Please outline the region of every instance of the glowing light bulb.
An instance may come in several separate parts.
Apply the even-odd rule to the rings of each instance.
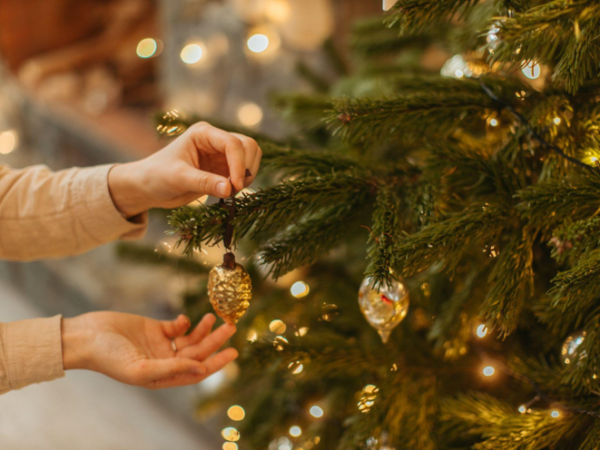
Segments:
[[[302,298],[306,296],[307,296],[310,291],[310,290],[309,286],[304,282],[302,281],[298,281],[294,283],[290,289],[291,294],[295,297],[298,298]]]
[[[322,408],[316,405],[313,405],[310,409],[310,413],[313,417],[317,418],[321,418],[324,414],[324,412]]]
[[[556,125],[560,125],[561,121],[562,120],[558,117],[555,117],[553,120],[554,124]]]
[[[483,369],[483,373],[486,377],[490,377],[494,375],[495,371],[494,367],[492,366],[487,366]]]
[[[137,46],[136,51],[138,57],[145,59],[150,58],[155,55],[158,49],[158,45],[156,40],[152,38],[145,38],[140,41]]]
[[[489,122],[492,127],[494,127],[498,126],[499,123],[497,119],[493,118],[489,120],[491,121]]]
[[[560,417],[560,412],[557,410],[553,410],[551,413],[551,417],[553,418],[557,418]]]
[[[538,63],[534,61],[523,62],[522,74],[523,73],[527,78],[532,79],[538,79],[541,73],[541,69]]]
[[[245,417],[245,411],[241,406],[237,405],[233,405],[228,409],[227,414],[230,419],[236,421],[240,421],[244,419]]]
[[[232,442],[225,442],[222,447],[223,450],[238,450],[238,447],[236,443]]]
[[[233,442],[234,441],[238,441],[240,437],[240,433],[239,432],[236,428],[232,427],[227,427],[222,430],[222,436],[225,440]]]
[[[278,335],[283,335],[281,334],[285,333],[287,327],[286,326],[284,322],[278,319],[272,321],[269,325],[269,327],[270,331]]]
[[[15,150],[17,146],[18,140],[17,135],[15,131],[10,130],[8,131],[0,132],[0,154],[8,154]]]
[[[180,54],[181,60],[185,63],[190,65],[198,63],[203,57],[204,51],[201,45],[197,43],[191,43],[184,46]]]
[[[253,35],[248,39],[247,44],[249,50],[255,53],[261,53],[266,51],[269,45],[269,39],[266,35],[261,33],[258,33]]]
[[[486,326],[483,324],[482,324],[478,326],[476,330],[476,335],[480,338],[484,338],[487,334],[488,331]]]
[[[519,413],[524,414],[525,414],[527,410],[525,406],[526,405],[520,405],[518,409]]]
[[[590,158],[592,162],[596,162],[598,159],[597,157],[593,156]]]
[[[462,78],[464,77],[464,73],[461,69],[457,69],[455,72],[456,79],[457,78]]]
[[[302,431],[300,427],[298,426],[292,426],[289,431],[289,434],[294,437],[297,437],[301,435],[302,433]]]
[[[248,127],[252,127],[258,125],[262,121],[263,117],[263,112],[261,108],[257,104],[250,102],[242,104],[237,111],[237,117],[241,124]]]

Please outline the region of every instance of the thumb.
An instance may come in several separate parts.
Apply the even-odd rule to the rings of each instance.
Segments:
[[[155,381],[169,378],[184,374],[191,374],[203,376],[208,372],[203,363],[190,359],[173,357],[175,358],[161,359],[145,360],[140,363],[137,368],[138,372],[136,377],[140,385],[146,385]]]
[[[182,175],[182,181],[186,190],[191,193],[195,193],[200,194],[197,196],[208,195],[216,197],[225,198],[229,196],[231,192],[231,186],[229,180],[225,177],[201,170],[189,166]]]

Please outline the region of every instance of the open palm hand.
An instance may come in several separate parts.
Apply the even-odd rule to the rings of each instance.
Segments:
[[[189,335],[185,335],[190,326],[190,320],[185,316],[181,315],[174,321],[159,321],[135,315],[111,312],[94,312],[71,319],[63,319],[63,356],[65,369],[87,369],[99,372],[124,383],[155,389],[185,385],[197,383],[222,368],[237,357],[237,351],[231,348],[215,353],[235,332],[237,327],[226,324],[211,332],[216,319],[212,314],[206,315],[198,325]]]

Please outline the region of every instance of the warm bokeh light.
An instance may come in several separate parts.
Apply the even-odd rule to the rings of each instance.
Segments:
[[[137,55],[141,58],[150,58],[155,55],[158,49],[158,45],[156,40],[152,38],[145,38],[140,41],[137,46],[136,51]]]
[[[222,436],[225,440],[230,441],[238,441],[240,437],[240,433],[239,432],[236,428],[232,427],[227,427],[222,430]]]
[[[290,16],[290,6],[287,0],[269,0],[265,8],[265,14],[268,19],[276,23],[282,23],[286,21]]]
[[[189,64],[196,64],[203,58],[204,50],[201,44],[195,43],[191,43],[184,46],[180,54],[181,59],[184,63]]]
[[[492,117],[489,122],[492,127],[494,127],[498,126],[499,123],[497,119],[493,118]]]
[[[240,421],[244,419],[245,417],[245,411],[241,406],[237,405],[233,405],[228,409],[227,414],[230,419],[236,421]]]
[[[525,406],[526,405],[520,405],[518,409],[519,413],[524,414],[525,414],[527,410]]]
[[[523,61],[522,72],[527,78],[532,79],[536,79],[540,77],[541,71],[540,65],[537,62],[533,61],[526,61],[528,62],[524,62]]]
[[[239,122],[243,125],[247,127],[252,127],[258,125],[262,121],[263,117],[263,112],[259,105],[251,102],[242,104],[238,109],[237,115]]]
[[[310,290],[309,286],[304,282],[302,281],[298,281],[294,283],[290,289],[291,294],[295,297],[298,298],[302,298],[306,296],[307,296],[310,291]]]
[[[551,413],[551,417],[553,418],[557,418],[560,417],[560,412],[557,410],[553,410]]]
[[[8,131],[0,132],[0,154],[8,154],[15,150],[17,146],[18,140],[17,135],[15,131],[10,130]]]
[[[247,340],[252,343],[257,341],[258,337],[256,330],[252,329],[250,329],[247,334]]]
[[[553,120],[554,124],[556,125],[560,125],[561,121],[562,120],[558,117],[555,117]]]
[[[269,39],[266,35],[261,33],[257,33],[249,37],[247,44],[249,50],[255,53],[261,53],[267,50],[269,43]]]
[[[324,412],[322,408],[316,405],[313,405],[310,409],[310,413],[313,417],[317,418],[321,418],[324,414]]]
[[[488,331],[486,326],[484,324],[480,324],[477,328],[476,331],[476,335],[480,338],[484,338],[487,334]]]
[[[300,427],[298,426],[292,426],[289,431],[289,434],[294,437],[297,437],[301,435],[302,433],[302,431]]]
[[[238,447],[236,443],[232,442],[227,442],[223,444],[222,449],[225,450],[238,450]]]
[[[483,369],[483,373],[486,377],[490,377],[494,375],[495,371],[494,367],[492,366],[487,366]]]
[[[274,333],[278,335],[284,334],[287,328],[284,322],[278,319],[272,321],[269,325],[269,330]]]

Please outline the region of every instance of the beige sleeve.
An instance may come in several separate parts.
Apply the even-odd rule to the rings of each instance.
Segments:
[[[0,165],[0,259],[17,260],[27,260],[74,255],[119,238],[138,238],[143,236],[147,223],[147,213],[128,220],[122,217],[113,204],[108,187],[107,179],[111,165],[83,169],[75,168],[54,173],[42,165],[15,171]],[[49,318],[34,319],[0,324],[0,394],[32,384],[55,379],[64,376],[62,356],[61,316]]]
[[[9,323],[0,323],[0,394],[32,384],[56,379],[64,376],[62,353],[61,328],[61,316],[56,316],[49,318],[42,318],[26,320]]]
[[[113,204],[108,187],[107,177],[112,165],[105,165],[89,168],[74,168],[53,173],[44,166],[36,166],[20,170],[12,170],[5,166],[0,166],[0,259],[11,260],[28,260],[68,256],[82,253],[94,247],[119,238],[133,239],[143,237],[147,224],[147,214],[145,213],[128,220],[122,217]]]

